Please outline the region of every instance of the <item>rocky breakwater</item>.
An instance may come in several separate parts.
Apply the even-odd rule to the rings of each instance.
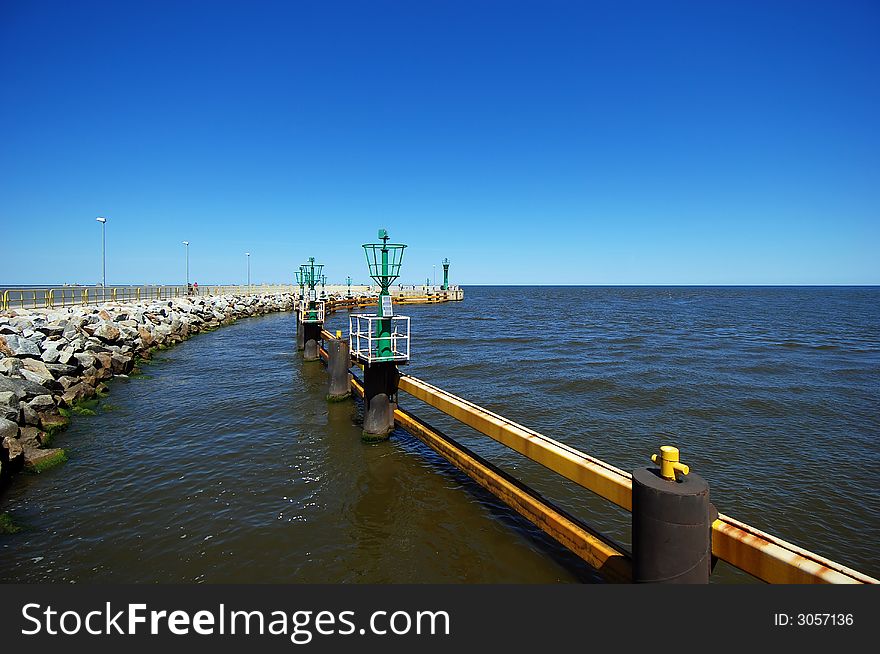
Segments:
[[[23,468],[39,471],[66,459],[63,450],[49,447],[53,435],[67,426],[71,414],[82,410],[83,404],[108,392],[105,382],[113,376],[131,374],[140,360],[148,360],[153,350],[175,344],[194,334],[215,329],[239,318],[294,309],[294,296],[289,294],[246,296],[230,295],[58,309],[13,310],[0,313],[0,479]]]

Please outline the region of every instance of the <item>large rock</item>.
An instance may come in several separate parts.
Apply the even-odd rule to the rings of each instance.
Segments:
[[[58,382],[65,391],[74,385],[80,383],[80,379],[77,377],[65,375],[58,378]]]
[[[12,357],[15,355],[14,351],[10,348],[4,335],[0,334],[0,353],[8,357]]]
[[[0,458],[13,465],[21,462],[21,458],[23,454],[23,447],[21,443],[16,437],[7,436],[0,438],[0,446],[6,452],[0,452]]]
[[[19,421],[26,425],[30,425],[39,426],[39,417],[36,411],[32,407],[25,403],[20,403],[20,416]]]
[[[39,375],[27,369],[23,369],[18,372],[25,380],[41,385],[47,380]]]
[[[128,374],[131,370],[133,366],[133,358],[120,354],[113,354],[111,358],[111,369],[114,374]]]
[[[51,395],[46,394],[37,396],[32,399],[27,404],[37,412],[51,409],[55,407],[55,404]]]
[[[141,339],[142,343],[145,348],[151,347],[155,343],[152,333],[144,327],[140,326],[137,329],[139,335]]]
[[[103,352],[96,352],[92,354],[97,362],[96,367],[103,368],[111,368],[112,362],[111,355]]]
[[[31,426],[20,428],[19,440],[22,447],[26,449],[31,448],[39,448],[42,444],[43,435],[39,428]]]
[[[19,432],[19,425],[15,422],[4,418],[0,418],[0,440],[7,438],[18,438]]]
[[[11,391],[2,391],[0,394],[0,417],[12,421],[17,421],[19,414],[19,403],[20,397]]]
[[[70,406],[76,403],[94,396],[95,392],[94,388],[83,381],[68,388],[62,396],[62,400],[66,405]]]
[[[20,398],[28,398],[49,393],[49,389],[40,384],[27,379],[19,379],[0,376],[0,392],[5,391],[12,391]]]
[[[85,343],[84,349],[87,353],[94,354],[98,352],[108,352],[108,345],[99,339],[95,338],[91,338]]]
[[[63,324],[43,324],[36,327],[36,330],[48,336],[61,336],[64,332],[66,326],[66,322]]]
[[[67,365],[60,363],[50,363],[45,365],[56,379],[63,376],[71,376],[76,374],[78,367],[74,365]]]
[[[87,369],[96,365],[96,360],[94,355],[90,353],[83,352],[75,353],[75,359],[78,361],[82,368]]]
[[[93,334],[105,342],[113,342],[118,340],[120,336],[120,330],[112,324],[107,322],[101,322]]]
[[[70,422],[68,418],[60,414],[60,413],[53,405],[52,409],[38,412],[39,422],[41,429],[47,432],[52,433],[54,430],[66,428]]]
[[[57,362],[60,358],[61,354],[59,350],[55,348],[46,348],[42,353],[40,359],[45,363],[53,363]]]
[[[63,462],[67,459],[63,450],[54,448],[40,449],[25,448],[23,456],[25,468],[38,472]]]
[[[41,353],[38,345],[34,342],[26,338],[10,334],[4,336],[6,344],[15,357],[23,358],[30,357],[39,358]]]
[[[16,357],[7,357],[0,360],[0,374],[8,376],[18,375],[18,374],[22,367],[22,361]]]
[[[22,373],[26,378],[40,384],[45,385],[54,381],[54,378],[44,362],[38,359],[33,359],[29,358],[22,361],[23,366]],[[24,373],[29,371],[35,375],[31,376]]]

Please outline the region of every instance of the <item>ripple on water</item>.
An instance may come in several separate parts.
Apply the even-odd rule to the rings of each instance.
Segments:
[[[149,582],[579,581],[590,577],[556,546],[414,438],[398,430],[390,442],[369,447],[360,442],[359,403],[326,404],[326,375],[320,366],[304,366],[293,349],[295,326],[290,316],[280,315],[243,321],[177,346],[165,360],[144,367],[150,378],[111,383],[114,410],[77,418],[57,443],[71,451],[66,466],[17,480],[0,498],[0,510],[27,528],[0,541],[0,579],[7,581]],[[873,549],[880,536],[880,493],[872,472],[880,463],[880,415],[876,410],[880,364],[880,292],[862,289],[560,288],[545,291],[561,319],[555,333],[537,340],[546,317],[523,315],[520,309],[537,289],[470,288],[465,303],[406,308],[419,342],[407,372],[627,470],[642,465],[659,444],[672,437],[688,463],[712,484],[713,499],[723,512],[877,577],[880,572]],[[403,405],[609,534],[626,542],[628,517],[538,465],[402,394]],[[815,461],[824,461],[822,493],[816,494]],[[331,316],[327,329],[347,328],[345,313]]]

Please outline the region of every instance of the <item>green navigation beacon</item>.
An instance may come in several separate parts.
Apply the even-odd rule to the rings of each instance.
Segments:
[[[443,284],[441,290],[445,291],[449,290],[448,276],[450,261],[445,257],[442,263],[443,269]]]
[[[410,358],[410,317],[394,315],[390,287],[399,277],[404,251],[407,245],[390,243],[387,229],[379,229],[378,236],[382,243],[363,244],[370,276],[380,287],[376,314],[351,314],[349,335],[351,355],[364,366],[365,410],[363,435],[367,441],[387,438],[394,426],[393,410],[396,405],[399,374],[396,365],[407,363]]]
[[[405,245],[401,244],[389,244],[387,230],[381,228],[378,233],[382,243],[363,244],[370,276],[379,284],[380,290],[376,314],[355,316],[351,318],[362,318],[363,327],[368,328],[369,354],[369,362],[378,361],[392,361],[405,362],[409,359],[408,318],[401,316],[394,317],[389,289],[393,282],[399,277]],[[403,327],[405,322],[406,332],[392,332],[392,323],[397,327]],[[399,341],[402,348],[397,348],[400,335],[406,338]],[[361,348],[351,350],[357,355]]]
[[[351,285],[352,279],[350,275],[346,277],[348,289],[346,297],[350,299],[352,296],[351,289]]]
[[[304,352],[303,357],[305,361],[319,361],[319,352],[318,343],[324,320],[325,308],[325,302],[317,297],[316,286],[320,281],[323,264],[315,264],[315,257],[310,257],[307,263],[300,265],[302,283],[308,287],[308,292],[301,298],[298,311],[303,330]]]
[[[321,275],[320,279],[321,281],[321,300],[325,300],[327,299],[326,288],[326,275]]]

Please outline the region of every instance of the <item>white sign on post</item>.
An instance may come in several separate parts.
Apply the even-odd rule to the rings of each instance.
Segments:
[[[383,317],[392,317],[393,315],[392,299],[390,295],[383,295],[382,298],[382,311]]]
[[[317,294],[316,290],[310,288],[309,293],[309,300],[312,301],[316,301],[317,299]]]

